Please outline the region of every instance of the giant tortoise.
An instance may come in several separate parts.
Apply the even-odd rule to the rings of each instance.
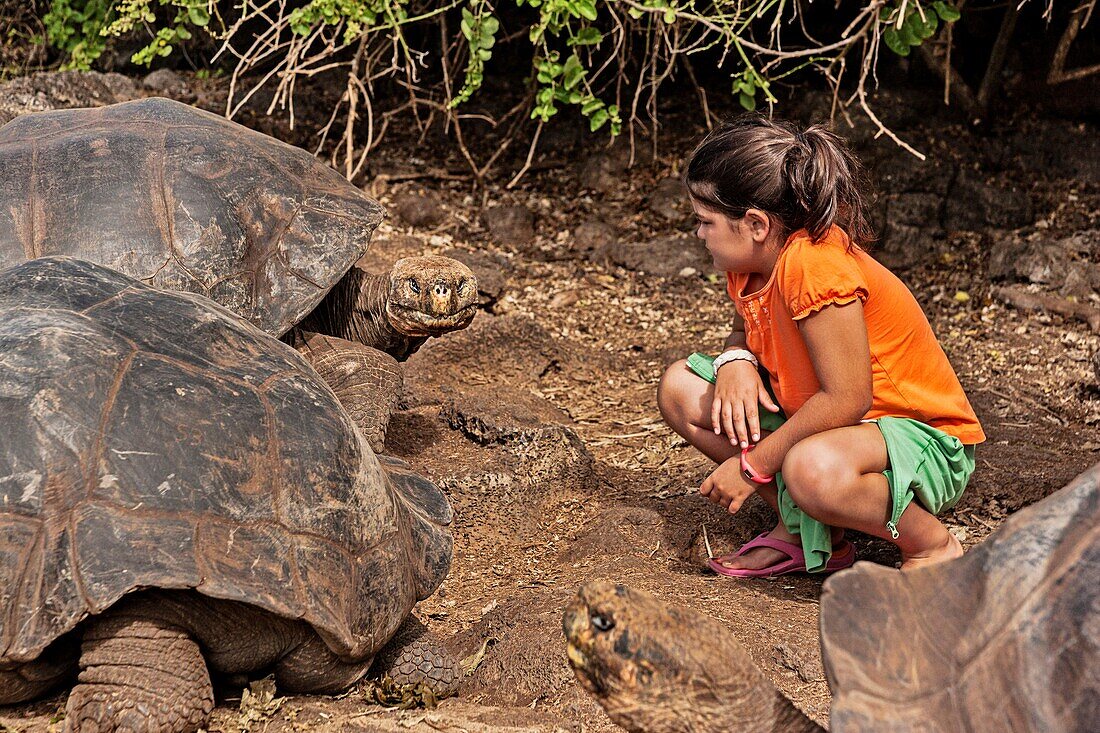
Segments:
[[[70,730],[195,731],[213,705],[209,670],[232,675],[272,670],[283,689],[333,693],[359,679],[417,602],[431,594],[448,572],[452,549],[450,504],[438,488],[395,459],[377,458],[350,417],[297,351],[201,296],[157,290],[101,266],[68,258],[42,258],[0,272],[0,492],[0,704],[30,699],[80,673],[69,699],[66,722]],[[457,666],[426,667],[428,681],[447,686],[456,680]],[[409,658],[385,651],[400,666]]]
[[[0,129],[0,268],[42,256],[67,255],[102,264],[152,285],[206,295],[274,336],[282,336],[303,351],[360,423],[375,449],[385,437],[376,431],[386,422],[371,414],[359,421],[364,392],[371,393],[378,378],[399,386],[400,378],[395,361],[356,346],[364,343],[403,361],[429,337],[467,326],[476,311],[477,283],[470,269],[453,259],[432,256],[401,259],[382,277],[353,266],[366,252],[372,233],[383,217],[383,209],[340,175],[304,151],[210,113],[168,99],[152,98],[99,108],[52,111],[20,116]],[[372,412],[392,407],[374,402]]]
[[[991,537],[955,562],[902,572],[863,562],[827,580],[821,600],[821,650],[833,698],[829,728],[835,733],[857,732],[926,733],[1091,732],[1100,729],[1100,472],[1099,463],[1060,491],[1009,518]],[[686,608],[666,606],[645,592],[603,581],[585,585],[563,615],[568,657],[582,686],[599,700],[614,721],[632,731],[656,733],[771,731],[822,731],[767,681],[731,632],[719,622]]]

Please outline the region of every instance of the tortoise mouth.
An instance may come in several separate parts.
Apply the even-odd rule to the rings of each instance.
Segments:
[[[472,321],[477,312],[476,303],[469,304],[450,314],[441,314],[429,313],[417,308],[391,302],[387,308],[390,321],[394,328],[404,335],[413,337],[436,336],[449,332],[466,328]]]

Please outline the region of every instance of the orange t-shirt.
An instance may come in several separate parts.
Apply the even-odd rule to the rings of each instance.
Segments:
[[[789,236],[767,282],[758,292],[744,294],[749,274],[727,273],[727,289],[745,323],[747,345],[767,370],[777,399],[787,416],[793,415],[819,388],[814,368],[796,322],[830,304],[845,304],[859,298],[863,306],[872,362],[873,402],[864,419],[891,416],[912,418],[958,438],[964,445],[984,442],[985,435],[949,362],[918,303],[904,284],[892,273],[855,245],[850,246],[848,236],[839,228],[834,226],[822,241],[814,243],[804,229]]]

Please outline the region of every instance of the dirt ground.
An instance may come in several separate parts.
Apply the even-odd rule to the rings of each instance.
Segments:
[[[456,697],[433,711],[391,711],[367,705],[356,691],[338,698],[295,696],[240,708],[241,691],[224,689],[210,731],[446,730],[618,730],[576,684],[565,660],[560,613],[579,585],[598,577],[628,583],[725,621],[771,680],[807,714],[826,725],[830,700],[818,649],[817,615],[821,580],[807,575],[739,583],[702,571],[707,541],[716,553],[730,550],[772,525],[765,505],[754,498],[735,516],[710,505],[696,490],[713,466],[661,423],[655,389],[665,365],[694,351],[718,351],[733,309],[690,227],[690,208],[668,181],[704,129],[690,107],[668,111],[660,149],[627,168],[628,149],[563,131],[542,150],[535,169],[514,189],[503,178],[477,190],[462,174],[461,158],[438,139],[396,134],[374,159],[362,185],[391,210],[363,266],[377,268],[402,255],[444,253],[466,260],[480,277],[485,309],[468,330],[430,343],[407,363],[405,408],[393,420],[386,451],[405,459],[443,487],[455,508],[455,554],[450,577],[415,612],[459,654],[470,654],[488,641],[486,656]],[[1100,229],[1100,167],[1095,126],[1020,116],[979,135],[947,116],[932,119],[884,101],[894,120],[931,159],[919,164],[864,127],[841,127],[870,166],[880,193],[879,224],[891,232],[882,251],[923,305],[988,434],[969,490],[944,520],[966,547],[981,541],[1011,513],[1053,492],[1100,458],[1100,391],[1091,361],[1100,339],[1086,321],[1056,314],[1024,312],[996,295],[1013,273],[994,283],[990,262],[1009,243],[1061,241]],[[30,705],[0,709],[0,730],[38,731],[56,728],[64,694]],[[891,545],[859,535],[854,540],[861,560],[891,565],[899,559]],[[1073,161],[1051,160],[1035,141],[1056,136],[1081,142]],[[932,200],[928,221],[901,224],[903,204]],[[1100,307],[1093,285],[1075,300],[1085,308]],[[806,119],[821,100],[810,98],[790,109]],[[1064,282],[1011,286],[1051,294]],[[304,134],[267,122],[258,126],[292,139]],[[1083,260],[1095,272],[1100,246]]]

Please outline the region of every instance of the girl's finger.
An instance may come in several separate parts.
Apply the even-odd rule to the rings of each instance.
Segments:
[[[716,397],[712,401],[711,417],[713,430],[716,435],[721,434],[720,412],[723,405],[722,400]]]
[[[749,439],[754,444],[760,440],[760,434],[758,410],[755,403],[748,403],[745,407],[745,414],[747,422]]]
[[[744,407],[742,403],[737,403],[736,419],[734,426],[738,442],[743,449],[748,446],[748,431],[746,425]],[[731,431],[731,438],[733,434]]]
[[[712,481],[710,477],[706,478],[700,486],[700,494],[705,497],[708,497],[711,492],[713,485]]]
[[[731,514],[735,514],[740,508],[744,500],[735,500],[731,501],[727,507],[727,511]]]
[[[773,412],[779,412],[780,408],[774,401],[768,393],[761,383],[758,392],[758,402],[766,407],[765,408]]]
[[[727,403],[723,406],[722,413],[722,420],[725,433],[732,442],[735,435],[734,429],[733,408],[734,403]]]

